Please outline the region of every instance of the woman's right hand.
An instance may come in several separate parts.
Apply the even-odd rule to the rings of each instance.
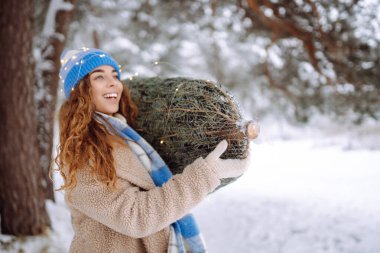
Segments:
[[[209,153],[205,159],[208,164],[213,168],[219,179],[226,178],[234,178],[239,176],[243,174],[247,170],[249,165],[249,161],[248,157],[243,159],[221,159],[220,156],[224,153],[227,148],[228,144],[226,140],[222,140],[216,147],[213,151]]]

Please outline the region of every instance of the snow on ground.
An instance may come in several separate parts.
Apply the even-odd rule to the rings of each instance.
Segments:
[[[369,152],[364,150],[344,151],[338,147],[316,147],[309,141],[280,141],[252,146],[252,167],[236,182],[210,195],[207,200],[196,207],[195,212],[211,252],[295,253],[373,253],[380,252],[380,194],[380,166],[379,168],[380,151]]]
[[[332,139],[318,141],[314,138],[294,138],[287,140],[272,139],[264,132],[257,141],[251,142],[252,166],[244,175],[235,182],[215,192],[193,210],[203,233],[211,253],[237,252],[278,253],[380,253],[380,183],[380,153],[380,149],[365,150],[359,142],[347,142],[343,145],[334,145],[340,141]],[[72,236],[72,230],[70,222],[70,215],[63,201],[62,192],[56,192],[57,203],[47,202],[54,229],[48,237],[31,237],[23,238],[18,242],[14,242],[14,238],[0,235],[0,252],[18,252],[22,247],[27,252],[67,252]],[[373,135],[371,142],[378,142],[378,135]],[[351,136],[343,132],[341,136]],[[358,149],[347,149],[354,146]]]

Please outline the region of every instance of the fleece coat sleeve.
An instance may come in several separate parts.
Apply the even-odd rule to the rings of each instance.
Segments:
[[[127,180],[118,178],[116,189],[112,190],[94,179],[90,169],[83,169],[77,172],[77,183],[76,187],[66,192],[66,201],[71,208],[74,208],[86,215],[112,229],[118,232],[134,238],[140,238],[145,237],[161,230],[185,215],[219,185],[220,181],[213,169],[203,158],[199,158],[191,164],[187,166],[181,174],[177,174],[161,187],[154,187],[146,190],[133,184]]]

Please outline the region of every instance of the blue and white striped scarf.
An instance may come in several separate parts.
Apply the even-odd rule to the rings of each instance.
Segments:
[[[125,140],[147,170],[156,186],[160,187],[165,183],[172,178],[172,174],[169,168],[160,156],[149,143],[127,124],[125,118],[121,115],[115,115],[118,117],[114,117],[98,112],[95,115],[96,120],[108,127],[110,126],[103,121],[105,120],[116,130],[117,134]],[[170,228],[171,234],[169,241],[168,253],[173,253],[177,252],[182,253],[188,252],[195,253],[205,253],[206,251],[204,242],[198,226],[192,214],[187,214],[187,215],[173,223],[172,223]]]

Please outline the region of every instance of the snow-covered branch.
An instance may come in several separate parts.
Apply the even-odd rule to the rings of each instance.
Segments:
[[[66,11],[70,11],[75,7],[70,3],[66,2],[63,0],[52,0],[49,6],[49,7],[44,25],[43,31],[42,32],[42,36],[49,37],[54,35],[55,33],[55,18],[58,11],[62,10]]]

